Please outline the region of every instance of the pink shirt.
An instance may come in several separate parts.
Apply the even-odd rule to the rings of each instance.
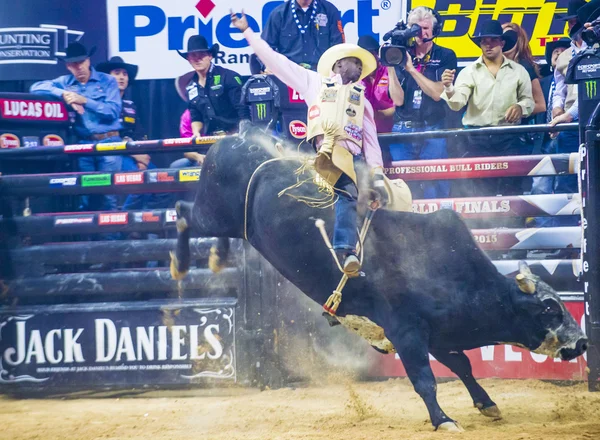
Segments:
[[[371,104],[376,112],[375,115],[375,122],[378,133],[384,133],[391,132],[394,124],[394,119],[393,115],[389,116],[382,115],[377,111],[390,109],[395,107],[393,102],[388,93],[389,85],[389,80],[387,67],[383,66],[379,66],[376,71],[360,82],[365,86],[365,97]]]
[[[189,109],[186,109],[182,115],[181,114],[180,123],[180,136],[183,138],[188,138],[193,136],[193,133],[191,125],[191,117]]]
[[[321,76],[316,72],[303,68],[282,55],[274,51],[260,36],[248,28],[243,34],[256,54],[271,72],[277,76],[280,80],[303,96],[308,106],[316,100],[320,92],[322,83]],[[363,145],[362,150],[367,164],[373,168],[378,167],[383,167],[382,153],[377,136],[377,131],[374,119],[374,111],[372,105],[366,99],[363,126]],[[341,145],[356,156],[361,153],[360,148],[352,141],[342,140]],[[340,75],[335,75],[332,80],[341,82]]]

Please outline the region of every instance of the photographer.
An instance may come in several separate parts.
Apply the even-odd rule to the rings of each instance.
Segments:
[[[457,59],[454,51],[437,45],[432,41],[441,31],[441,17],[428,7],[417,7],[408,14],[408,28],[416,24],[421,28],[420,35],[414,37],[414,44],[406,53],[406,64],[402,67],[388,67],[389,77],[389,93],[396,107],[396,116],[393,131],[401,133],[429,131],[444,128],[444,120],[446,116],[446,106],[440,97],[444,89],[440,79],[445,69],[452,70],[457,68]],[[393,161],[447,158],[446,139],[441,138],[424,140],[389,145],[391,156]],[[444,181],[421,182],[422,198],[444,198],[449,196],[449,183]],[[421,197],[416,188],[410,187],[416,197]]]

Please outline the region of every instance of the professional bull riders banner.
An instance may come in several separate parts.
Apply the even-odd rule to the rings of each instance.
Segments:
[[[96,46],[97,49],[92,61],[97,62],[107,59],[107,40],[106,5],[105,0],[84,1],[64,0],[35,0],[17,1],[3,0],[0,16],[0,80],[37,80],[51,78],[67,73],[64,63],[58,58],[65,56],[65,48],[74,41],[80,41],[88,47]]]
[[[36,387],[90,387],[94,386],[159,384],[189,384],[205,379],[236,379],[234,299],[206,300],[154,301],[140,303],[118,303],[66,305],[15,309],[14,312],[0,311],[0,386],[15,385],[32,385]]]
[[[567,35],[566,28],[566,22],[559,19],[558,15],[566,15],[569,0],[419,0],[411,0],[411,8],[418,6],[427,6],[433,8],[440,13],[444,21],[442,32],[436,41],[439,45],[453,49],[461,62],[477,59],[481,54],[481,50],[468,36],[478,34],[483,22],[492,19],[496,19],[503,23],[513,22],[519,24],[523,28],[530,38],[530,45],[534,57],[544,58],[546,43]]]
[[[109,35],[109,49],[111,56],[119,55],[128,62],[139,65],[138,79],[150,79],[173,78],[191,70],[189,63],[178,55],[176,50],[185,50],[188,38],[199,33],[206,37],[209,44],[218,43],[221,51],[215,60],[217,64],[234,70],[243,75],[250,74],[248,61],[251,51],[241,33],[230,25],[230,9],[240,12],[244,8],[250,27],[257,32],[262,31],[270,12],[284,1],[264,0],[107,0]],[[372,34],[379,39],[396,24],[406,6],[407,0],[330,0],[341,12],[342,22],[347,42],[356,43],[359,35]]]

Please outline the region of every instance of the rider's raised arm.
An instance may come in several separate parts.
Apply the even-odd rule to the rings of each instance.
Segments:
[[[283,82],[301,94],[307,102],[312,102],[316,97],[320,89],[321,83],[321,78],[319,74],[313,71],[305,69],[274,50],[259,35],[248,28],[242,33],[256,54],[269,70]]]

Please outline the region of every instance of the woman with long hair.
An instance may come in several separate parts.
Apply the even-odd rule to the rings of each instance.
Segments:
[[[504,56],[511,60],[520,64],[526,69],[530,76],[532,84],[532,90],[535,106],[532,115],[546,111],[546,104],[539,79],[540,78],[539,67],[533,58],[532,52],[529,45],[529,39],[526,33],[522,27],[515,23],[506,23],[501,26],[505,31],[510,29],[516,32],[518,36],[517,42],[514,46],[504,53]]]

